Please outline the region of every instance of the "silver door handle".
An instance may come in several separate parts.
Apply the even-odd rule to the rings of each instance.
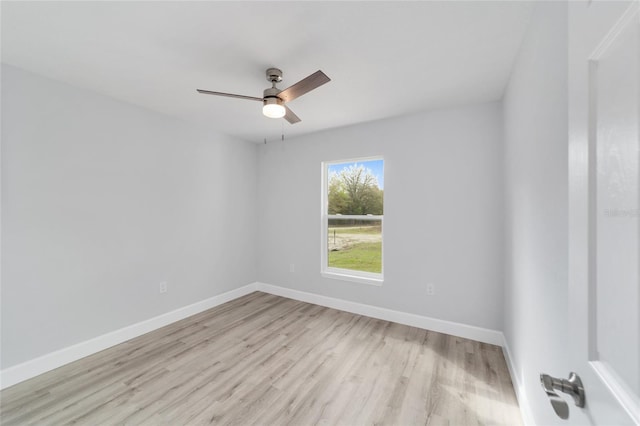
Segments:
[[[560,379],[544,374],[540,374],[540,380],[543,388],[550,400],[553,409],[560,418],[565,419],[569,418],[569,409],[568,404],[554,391],[557,390],[572,396],[577,407],[584,407],[585,403],[585,393],[580,377],[575,373],[571,372],[568,379]]]

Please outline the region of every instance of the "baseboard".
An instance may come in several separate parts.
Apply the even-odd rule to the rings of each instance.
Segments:
[[[512,379],[512,383],[515,391],[523,421],[525,426],[535,426],[535,424],[524,386],[517,373],[517,370],[507,342],[506,337],[502,335],[503,340],[501,345],[506,362]]]
[[[247,285],[155,317],[88,340],[56,351],[0,371],[0,390],[64,365],[157,329],[193,315],[256,291],[256,282]]]
[[[384,320],[425,329],[474,340],[499,346],[503,345],[503,337],[501,332],[494,330],[432,318],[349,301],[291,289],[264,283],[258,282],[255,288],[260,291],[309,303]]]
[[[0,390],[64,365],[188,317],[256,291],[261,291],[267,293],[357,314],[470,339],[503,347],[519,401],[524,416],[528,407],[521,399],[522,393],[503,334],[499,331],[463,324],[408,313],[339,299],[268,284],[256,282],[187,306],[59,350],[0,371]]]

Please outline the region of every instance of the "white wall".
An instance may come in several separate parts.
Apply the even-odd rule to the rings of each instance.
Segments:
[[[261,145],[259,156],[259,280],[266,283],[365,304],[497,330],[502,328],[503,287],[502,172],[502,112],[499,102],[482,105],[418,114],[327,131],[289,140]],[[384,285],[380,287],[325,278],[320,276],[321,161],[383,155],[385,160]],[[435,283],[436,296],[427,296],[426,283]],[[295,273],[288,272],[290,263],[295,264]]]
[[[515,65],[504,99],[506,237],[505,252],[505,308],[504,331],[514,364],[517,383],[522,401],[528,401],[529,406],[522,406],[526,416],[533,416],[537,424],[549,425],[563,423],[553,411],[539,383],[539,373],[543,372],[565,378],[569,372],[568,361],[565,356],[567,343],[568,221],[567,68],[567,3],[541,2],[536,5],[528,31]]]
[[[2,285],[2,369],[70,345],[256,281],[257,192],[257,147],[165,116],[2,65]],[[168,293],[159,295],[159,282],[168,281]]]

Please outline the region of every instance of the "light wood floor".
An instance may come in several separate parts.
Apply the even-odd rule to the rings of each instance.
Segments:
[[[301,425],[320,424],[469,425],[488,424],[521,425],[521,419],[507,367],[499,347],[256,292],[6,389],[0,393],[1,423],[5,425],[42,424],[169,424],[230,424]]]

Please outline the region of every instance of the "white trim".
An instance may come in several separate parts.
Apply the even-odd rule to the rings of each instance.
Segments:
[[[588,363],[604,385],[632,419],[636,424],[640,424],[640,398],[626,384],[605,362],[599,361],[593,361]]]
[[[597,61],[604,55],[614,42],[619,35],[625,30],[627,25],[640,23],[640,15],[634,16],[640,12],[640,2],[633,0],[627,9],[613,26],[609,32],[595,49],[588,59],[593,61]]]
[[[535,426],[535,422],[534,419],[524,385],[519,379],[513,357],[512,356],[506,338],[501,332],[503,340],[501,345],[503,352],[510,374],[512,380],[512,384],[517,398],[523,422],[525,426]]]
[[[102,335],[56,351],[0,371],[0,390],[64,365],[98,352],[149,332],[230,301],[256,291],[256,283],[252,283],[224,293],[160,315]]]
[[[371,156],[359,157],[345,159],[333,160],[323,161],[324,164],[330,165],[348,163],[355,163],[373,161],[378,160],[382,160],[384,159],[382,155],[375,155]]]
[[[372,277],[368,277],[365,272],[358,272],[363,275],[356,275],[352,274],[352,270],[343,269],[335,268],[327,268],[326,271],[321,272],[321,276],[326,278],[359,283],[367,284],[377,286],[382,286],[384,281],[382,278],[378,278],[378,274],[376,274]]]
[[[259,282],[256,285],[256,290],[305,302],[366,316],[447,334],[474,340],[499,346],[503,345],[503,337],[501,332],[494,330],[458,323],[438,319],[359,303],[301,291]]]

